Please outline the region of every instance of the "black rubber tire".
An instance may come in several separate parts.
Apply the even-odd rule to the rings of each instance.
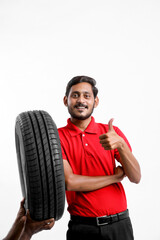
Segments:
[[[63,164],[60,141],[56,125],[51,117],[47,112],[43,111],[27,111],[29,112],[24,112],[18,115],[16,119],[15,132],[16,147],[18,164],[22,191],[22,194],[25,199],[25,208],[30,210],[30,214],[32,219],[39,221],[51,218],[58,220],[62,217],[64,211],[65,199],[65,182]]]

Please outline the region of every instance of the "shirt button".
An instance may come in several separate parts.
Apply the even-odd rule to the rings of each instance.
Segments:
[[[85,145],[88,146],[87,142]]]
[[[84,137],[85,137],[85,134],[81,135]]]

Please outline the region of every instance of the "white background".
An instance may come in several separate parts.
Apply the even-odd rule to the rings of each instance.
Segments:
[[[127,197],[136,240],[160,240],[159,218],[160,214],[159,173],[160,164],[159,157],[160,116],[159,109],[160,99],[159,95],[160,63],[160,1],[156,0],[120,0],[109,1],[105,0],[83,0],[79,1],[71,0],[0,0],[0,109],[1,113],[0,122],[0,146],[1,150],[0,167],[0,233],[2,237],[7,233],[14,220],[19,207],[19,203],[22,198],[17,163],[14,136],[15,119],[20,112],[38,109],[43,109],[50,113],[58,127],[64,126],[69,115],[62,102],[67,82],[74,76],[82,74],[90,76],[96,79],[99,90],[100,103],[94,114],[96,121],[106,123],[111,117],[115,118],[114,124],[122,130],[130,142],[134,153],[140,163],[142,171],[142,179],[139,185],[132,184],[127,179],[123,181]],[[69,215],[66,209],[63,218],[55,223],[55,227],[50,231],[40,233],[34,236],[33,239],[65,239]]]

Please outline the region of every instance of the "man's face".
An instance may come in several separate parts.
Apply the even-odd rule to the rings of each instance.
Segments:
[[[68,97],[64,97],[64,103],[68,108],[69,114],[70,112],[71,117],[80,120],[84,120],[90,117],[91,116],[94,109],[98,104],[98,98],[97,96],[94,100],[93,90],[92,92],[92,87],[89,83],[83,82],[72,86],[69,93]]]

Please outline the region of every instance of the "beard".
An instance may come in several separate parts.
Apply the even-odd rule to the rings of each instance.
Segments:
[[[94,110],[94,107],[95,103],[94,103],[92,108],[88,113],[87,111],[86,115],[80,115],[75,113],[74,110],[72,109],[76,108],[78,106],[80,106],[87,107],[82,104],[78,104],[76,105],[72,108],[68,107],[68,111],[72,118],[79,120],[85,120],[89,118],[92,114]]]

